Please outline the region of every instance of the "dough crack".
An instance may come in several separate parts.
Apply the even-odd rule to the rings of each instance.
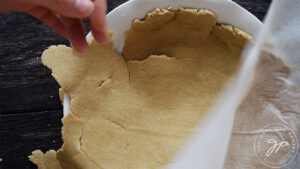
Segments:
[[[98,86],[98,88],[100,88],[104,85],[109,81],[111,81],[112,75],[110,75],[107,79],[103,80],[102,79]]]
[[[125,130],[126,130],[126,127],[119,122],[115,121],[116,120],[106,119],[113,123],[117,125],[118,126],[119,126]]]

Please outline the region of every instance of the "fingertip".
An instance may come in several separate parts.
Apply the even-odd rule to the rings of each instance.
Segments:
[[[107,29],[105,29],[98,31],[94,29],[93,31],[92,29],[92,33],[96,41],[100,43],[107,43],[109,39],[109,38],[108,34]]]
[[[75,50],[79,53],[83,54],[87,53],[88,49],[89,48],[77,48],[79,47],[75,48]]]
[[[78,52],[84,54],[82,53],[86,53],[88,50],[88,45],[86,41],[73,41],[71,40],[72,47]]]
[[[88,46],[89,45],[85,44],[81,46],[76,49],[78,52],[83,54],[88,52]]]
[[[87,42],[85,38],[85,32],[81,20],[79,20],[71,18],[65,17],[61,17],[62,21],[63,21],[66,28],[68,32],[68,36],[71,42],[73,48],[80,53],[84,53],[87,52],[88,48],[88,46]]]
[[[109,39],[108,33],[107,29],[104,29],[100,31],[101,36],[102,38],[101,37],[101,42],[99,43],[107,43]]]
[[[106,0],[94,0],[94,9],[90,16],[89,15],[90,24],[94,29],[98,31],[102,31],[107,25],[106,14]]]

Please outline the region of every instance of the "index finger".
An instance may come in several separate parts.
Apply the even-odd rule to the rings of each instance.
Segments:
[[[89,23],[91,27],[92,33],[95,39],[100,43],[105,42],[108,40],[107,28],[106,11],[107,7],[106,2],[106,0],[94,0],[94,9],[89,18]]]

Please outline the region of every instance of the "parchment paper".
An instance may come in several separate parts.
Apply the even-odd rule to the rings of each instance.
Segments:
[[[255,73],[255,77],[252,83],[252,87],[248,95],[237,110],[230,144],[225,165],[225,168],[284,168],[295,169],[300,167],[299,145],[300,127],[300,92],[299,88],[300,80],[300,48],[300,1],[296,0],[275,0],[272,5],[265,22],[264,28],[261,33],[259,39],[261,45],[257,47],[260,49],[259,61]],[[273,131],[266,132],[267,127]],[[285,146],[280,146],[280,144],[289,143]],[[277,140],[273,143],[270,139]],[[257,144],[261,144],[260,149]],[[289,132],[289,136],[285,135]],[[274,149],[272,153],[272,146]]]
[[[203,131],[200,124],[198,132],[192,138],[187,145],[173,162],[170,168],[223,168],[233,169],[250,168],[278,168],[295,169],[300,167],[299,143],[300,131],[300,65],[300,1],[296,0],[274,0],[267,17],[263,28],[257,37],[253,45],[248,47],[243,56],[244,61],[237,76],[224,92],[215,105],[210,111],[211,115],[206,122],[212,124]],[[230,123],[235,114],[231,137],[224,165],[220,162],[225,151],[224,147],[227,143],[228,139],[226,133],[231,130]],[[213,135],[216,130],[219,134]]]

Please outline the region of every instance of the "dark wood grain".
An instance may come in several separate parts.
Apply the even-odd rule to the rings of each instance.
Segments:
[[[43,51],[51,45],[64,44],[69,45],[68,41],[58,35],[38,20],[27,14],[18,12],[12,12],[0,15],[0,157],[3,161],[0,165],[0,169],[32,169],[37,168],[29,162],[27,157],[33,150],[38,149],[45,151],[52,149],[56,150],[62,146],[60,129],[61,130],[62,107],[57,92],[59,86],[51,76],[51,72],[41,64],[40,56]],[[248,10],[260,19],[263,19],[271,1],[272,0],[233,0]],[[108,12],[126,1],[127,0],[108,0]]]
[[[56,111],[49,111],[20,114],[2,115],[0,119],[0,148],[0,158],[4,159],[0,165],[0,169],[29,169],[36,168],[28,160],[27,156],[31,154],[32,151],[36,149],[40,149],[43,151],[47,151],[50,149],[54,149],[56,150],[60,148],[62,144],[61,133],[61,123],[62,113],[61,109]]]
[[[42,65],[40,58],[42,51],[49,47],[49,45],[62,44],[68,44],[68,41],[58,35],[38,20],[27,14],[23,13],[12,12],[0,15],[1,24],[0,29],[0,66],[1,64],[0,73],[0,114],[6,114],[22,112],[32,112],[36,111],[60,109],[61,108],[57,95],[58,86],[54,79],[50,77],[50,71]]]

